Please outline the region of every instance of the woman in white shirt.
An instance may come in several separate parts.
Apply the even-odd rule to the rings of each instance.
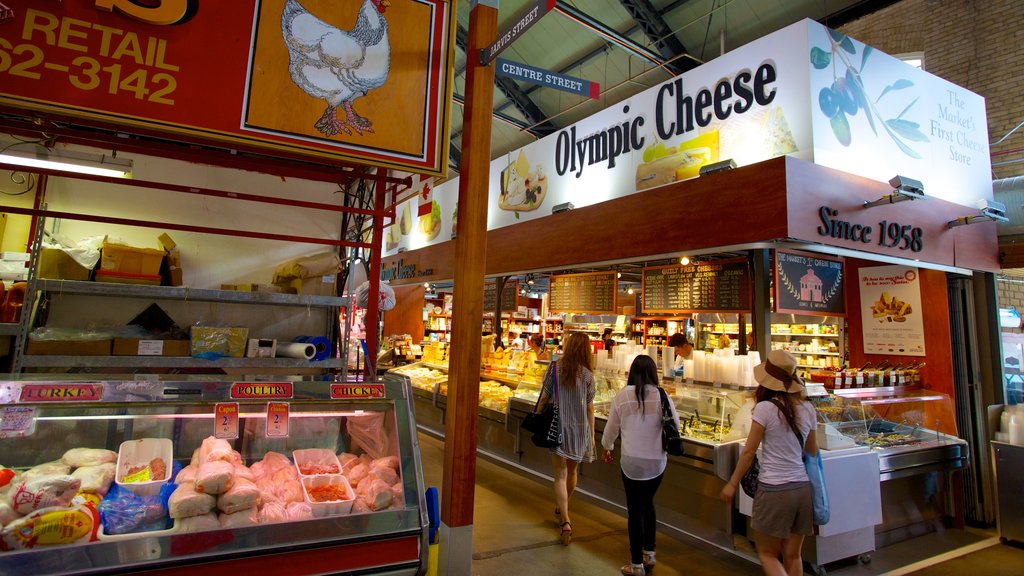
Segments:
[[[643,576],[655,565],[655,545],[656,523],[654,496],[662,480],[667,463],[667,456],[662,444],[662,399],[656,362],[648,356],[642,355],[636,357],[631,366],[626,386],[614,396],[602,439],[605,463],[611,463],[615,441],[621,432],[622,442],[620,463],[627,504],[631,562],[621,568],[622,575]],[[678,415],[673,404],[667,402],[675,424],[679,425]]]
[[[801,549],[804,537],[813,533],[813,517],[811,488],[803,463],[802,454],[816,455],[818,450],[815,437],[816,419],[815,409],[803,396],[804,384],[796,374],[797,362],[789,352],[774,350],[768,353],[766,361],[754,368],[754,375],[759,385],[755,393],[756,403],[753,412],[750,432],[736,468],[729,482],[721,491],[722,500],[732,503],[737,486],[752,464],[757,448],[761,446],[759,482],[752,509],[752,522],[758,554],[764,573],[773,576],[801,576],[803,572]],[[779,562],[780,553],[784,560]]]

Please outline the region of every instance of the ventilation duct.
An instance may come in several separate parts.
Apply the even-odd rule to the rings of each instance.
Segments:
[[[993,194],[994,200],[1006,205],[1006,215],[1010,222],[998,224],[998,232],[999,236],[1024,234],[1024,176],[1016,176],[993,181]]]

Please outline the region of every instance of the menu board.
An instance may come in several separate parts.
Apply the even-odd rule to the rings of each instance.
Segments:
[[[502,295],[501,306],[502,311],[515,311],[517,308],[517,303],[518,281],[510,280],[504,284]],[[484,313],[491,313],[495,310],[496,302],[496,282],[486,282],[484,286],[483,306],[482,309]]]
[[[558,275],[550,276],[549,291],[549,312],[571,312],[595,314],[614,314],[616,309],[617,275],[616,271],[590,273]]]
[[[749,312],[751,308],[751,278],[748,264],[745,258],[705,262],[684,266],[678,265],[644,268],[642,297],[644,313],[715,312]]]
[[[786,250],[775,250],[774,306],[776,312],[798,314],[823,315],[845,315],[843,260],[838,258]]]

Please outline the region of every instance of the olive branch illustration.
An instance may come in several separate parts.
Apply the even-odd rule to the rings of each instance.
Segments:
[[[800,299],[800,295],[793,285],[783,269],[780,266],[779,271],[779,276],[783,284],[786,289],[794,298],[798,300]]]
[[[819,93],[819,108],[829,118],[832,130],[840,144],[848,147],[852,141],[851,129],[847,116],[854,117],[862,108],[873,132],[878,135],[875,119],[879,120],[882,127],[904,154],[916,159],[922,159],[921,155],[910,146],[909,142],[930,142],[929,138],[920,129],[920,125],[903,117],[920,99],[915,97],[896,117],[885,119],[878,109],[879,102],[887,94],[914,86],[913,82],[902,78],[886,86],[874,101],[868,99],[864,86],[862,73],[874,48],[864,45],[858,70],[850,60],[857,54],[857,49],[850,37],[829,28],[829,48],[811,47],[810,62],[816,70],[824,70],[831,65],[834,80],[830,87],[823,88]],[[844,75],[840,75],[836,69],[838,60],[847,67]]]

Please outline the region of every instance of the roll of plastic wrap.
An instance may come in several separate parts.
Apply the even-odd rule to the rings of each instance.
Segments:
[[[279,343],[275,354],[280,357],[299,358],[309,360],[313,360],[316,354],[316,348],[313,344],[296,342],[294,343]]]
[[[320,361],[325,360],[329,357],[331,349],[331,343],[328,338],[321,336],[301,336],[295,339],[296,342],[307,343],[313,345],[316,350],[313,360]]]

